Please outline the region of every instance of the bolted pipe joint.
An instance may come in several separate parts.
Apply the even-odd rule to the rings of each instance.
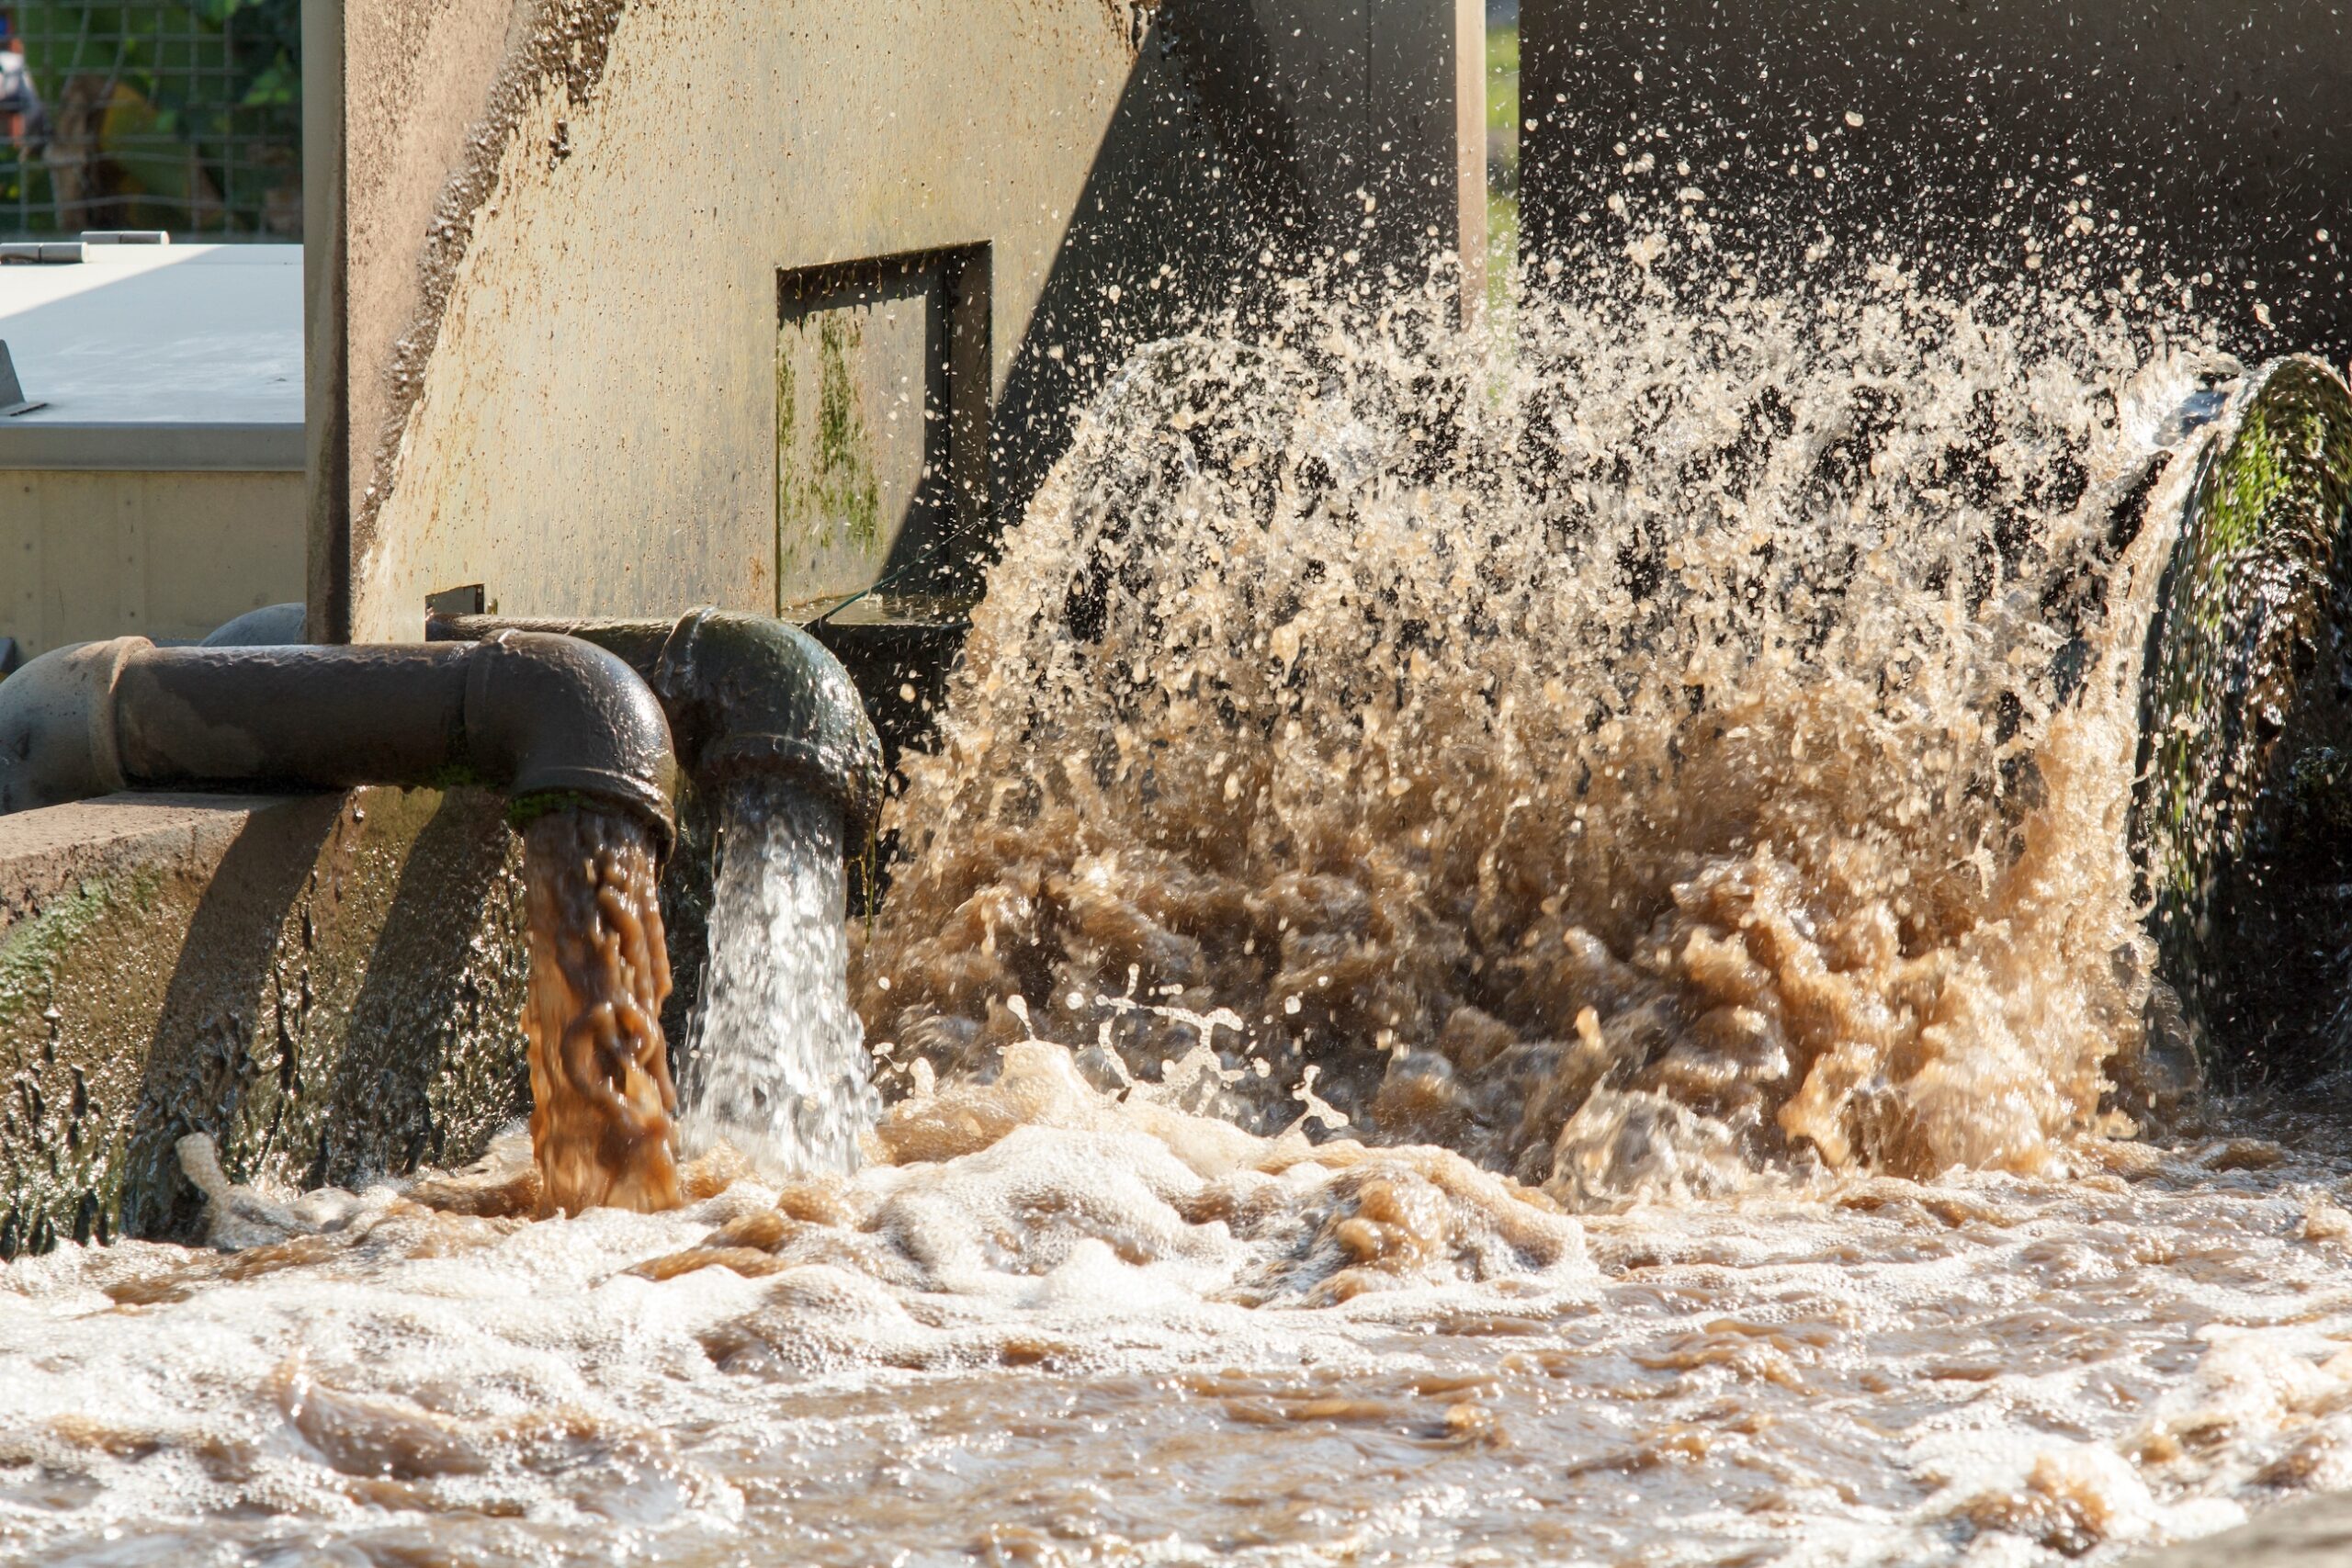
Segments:
[[[800,628],[775,618],[703,607],[673,622],[614,620],[508,620],[487,616],[434,617],[428,624],[428,638],[462,641],[525,629],[564,634],[608,649],[645,676],[667,714],[682,765],[700,785],[753,773],[786,780],[808,795],[839,807],[853,838],[872,829],[883,802],[884,771],[880,740],[849,675],[833,655]]]
[[[119,757],[114,723],[113,692],[124,662],[140,649],[153,647],[142,637],[125,638],[62,647],[32,660],[0,685],[0,815],[107,794],[130,787]]]
[[[515,804],[574,796],[623,809],[649,822],[665,845],[673,837],[676,766],[666,721],[655,696],[624,660],[599,648],[561,637],[514,632],[474,646],[399,645],[157,648],[138,637],[54,650],[0,684],[0,813],[64,803],[128,788],[329,788],[481,784],[505,792]]]

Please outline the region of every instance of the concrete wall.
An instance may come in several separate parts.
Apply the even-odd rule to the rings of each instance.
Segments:
[[[722,0],[310,0],[305,20],[313,489],[310,594],[315,626],[366,640],[416,636],[426,593],[478,581],[504,613],[657,613],[701,601],[770,612],[919,566],[935,587],[961,579],[1000,520],[1016,511],[1060,448],[1076,407],[1130,346],[1183,319],[1185,299],[1231,302],[1261,277],[1261,254],[1419,275],[1428,254],[1483,232],[1477,8],[1460,0],[949,0],[858,5]],[[888,480],[889,450],[841,457],[842,494],[862,496],[866,464],[885,514],[873,531],[792,517],[788,399],[779,399],[788,309],[816,269],[882,265],[913,254],[964,258],[963,291],[925,280],[937,318],[888,327],[840,317],[865,427],[979,407],[987,441],[956,458],[952,505],[916,518]]]
[[[141,472],[0,468],[0,636],[15,637],[28,656],[68,642],[134,634],[161,638],[195,638],[246,610],[303,597],[305,478],[299,472]]]
[[[305,1186],[476,1156],[494,1128],[528,1108],[518,1013],[524,987],[517,856],[497,800],[476,792],[366,790],[296,800],[130,795],[0,818],[0,1256],[44,1247],[59,1237],[187,1235],[198,1212],[198,1197],[180,1174],[174,1144],[190,1131],[212,1134],[231,1176]]]
[[[2050,255],[2087,255],[2093,286],[2114,287],[2135,269],[2149,288],[2167,271],[2198,286],[2199,307],[2248,353],[2352,352],[2352,292],[2346,281],[2352,178],[2352,18],[2339,0],[2003,0],[1924,5],[1916,0],[1632,0],[1605,7],[1579,0],[1522,0],[1521,100],[1529,118],[1522,160],[1523,248],[1533,258],[1581,243],[1623,245],[1626,222],[1605,204],[1622,193],[1640,222],[1663,208],[1704,220],[1718,255],[1774,272],[1818,274],[1877,254],[2026,276],[2028,229]],[[2098,232],[2079,245],[2052,243],[2080,215]]]

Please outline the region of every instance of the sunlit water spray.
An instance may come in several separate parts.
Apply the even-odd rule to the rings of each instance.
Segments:
[[[680,1139],[689,1153],[729,1143],[771,1178],[854,1170],[860,1161],[860,1135],[870,1130],[881,1110],[859,1021],[847,1001],[843,823],[840,810],[788,785],[750,779],[729,786],[722,801],[708,959],[684,1056]]]
[[[2057,1168],[2140,1056],[2150,974],[2126,842],[2146,620],[2170,533],[2139,525],[2183,401],[2232,365],[2187,334],[2062,294],[1939,296],[1888,266],[1849,291],[1802,301],[1721,286],[1692,300],[1637,264],[1616,296],[1528,318],[1509,354],[1408,301],[1371,333],[1337,332],[1312,309],[1247,341],[1207,334],[1155,346],[1128,367],[1006,547],[950,701],[940,754],[915,763],[894,820],[911,848],[861,968],[860,1006],[879,1035],[939,1074],[982,1073],[1022,1028],[1003,999],[1028,998],[1046,1036],[1085,1048],[1104,1026],[1136,1071],[1179,1052],[1154,1013],[1110,1005],[1138,997],[1242,1018],[1223,1042],[1235,1115],[1262,1126],[1311,1064],[1332,1100],[1385,1140],[1444,1142],[1580,1202],[1642,1190],[1707,1193],[1764,1168]]]
[[[232,1183],[196,1144],[187,1153],[224,1250],[71,1247],[0,1270],[0,1542],[21,1561],[789,1562],[2057,1563],[2218,1528],[2274,1497],[2352,1483],[2352,1158],[2337,1121],[2235,1122],[2194,1103],[2163,1122],[2168,1044],[2127,849],[2140,649],[2184,475],[2182,405],[2229,366],[2195,331],[2096,292],[1939,293],[1892,270],[1843,291],[1677,290],[1640,245],[1572,311],[1528,306],[1510,342],[1453,332],[1433,299],[1357,330],[1301,299],[1285,321],[1160,344],[1128,366],[1003,551],[932,759],[917,763],[894,822],[908,851],[851,976],[892,1098],[856,1173],[756,1178],[723,1150],[678,1168],[681,1210],[526,1223],[535,1186],[519,1137],[474,1170],[300,1199]],[[798,1101],[743,1095],[779,1051],[783,974],[838,975],[838,882],[801,863],[783,817],[736,823],[714,959],[749,978],[712,988],[707,1102],[776,1138],[839,1077],[804,1060],[781,1071]],[[854,1043],[821,1015],[797,1039]]]

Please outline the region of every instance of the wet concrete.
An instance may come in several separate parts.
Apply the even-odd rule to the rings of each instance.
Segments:
[[[2352,1561],[2352,1495],[2318,1497],[2266,1514],[2245,1526],[2165,1550],[2129,1559],[2119,1568],[2330,1568]]]
[[[0,1254],[43,1249],[62,1238],[186,1235],[201,1204],[177,1166],[175,1143],[191,1131],[212,1134],[233,1178],[309,1186],[471,1157],[528,1103],[518,1016],[524,986],[518,859],[496,798],[475,792],[374,790],[300,798],[121,796],[0,819]]]

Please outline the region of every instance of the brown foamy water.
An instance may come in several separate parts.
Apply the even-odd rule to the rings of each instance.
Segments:
[[[2352,1156],[2334,1112],[2199,1101],[2146,944],[2127,839],[2146,620],[2185,470],[2175,411],[2229,365],[2195,331],[2094,294],[1945,296],[1894,270],[1817,297],[1677,292],[1641,246],[1577,312],[1525,310],[1506,346],[1408,300],[1374,330],[1336,331],[1303,301],[1288,321],[1155,346],[1123,371],[996,567],[932,758],[914,764],[894,818],[904,855],[849,976],[889,1103],[858,1171],[768,1185],[723,1148],[676,1170],[680,1209],[530,1218],[547,1186],[519,1130],[480,1169],[303,1198],[233,1186],[198,1140],[182,1155],[210,1200],[211,1247],[68,1247],[0,1269],[0,1552],[40,1562],[1095,1562],[2035,1563],[2111,1558],[2352,1477]],[[534,1040],[563,1041],[597,999],[658,1010],[658,942],[594,900],[650,871],[620,860],[571,885],[559,931],[623,967],[567,985]],[[673,1104],[640,1032],[595,1044]]]
[[[538,1213],[578,1213],[599,1204],[650,1212],[679,1203],[673,1118],[678,1105],[659,1015],[672,981],[658,896],[658,851],[650,829],[632,818],[592,807],[539,815],[524,829],[530,978],[524,1017],[532,1094],[531,1136],[540,1184]]]
[[[944,1089],[888,1123],[907,1161],[777,1190],[690,1167],[686,1209],[528,1222],[501,1212],[530,1198],[528,1145],[518,1131],[485,1170],[416,1190],[289,1200],[220,1187],[214,1207],[231,1254],[133,1242],[18,1260],[0,1283],[0,1529],[19,1562],[2048,1562],[2216,1529],[2274,1499],[2352,1483],[2352,1157],[2301,1126],[2102,1149],[2078,1175],[1831,1176],[1578,1216],[1442,1150],[1254,1138],[1141,1094],[1100,1096],[1057,1046],[1021,1046],[993,1087]]]
[[[1617,298],[1523,318],[1510,356],[1399,306],[1378,331],[1342,334],[1306,310],[1289,331],[1158,344],[1129,365],[1006,548],[947,705],[939,755],[915,762],[894,818],[909,851],[858,970],[858,1005],[897,1074],[983,1074],[1028,1011],[1107,1090],[1207,1044],[1200,1102],[1266,1130],[1295,1114],[1300,1081],[1382,1140],[1438,1140],[1574,1202],[1646,1190],[1705,1195],[1759,1168],[2063,1169],[2077,1136],[2115,1129],[2101,1097],[2141,1062],[2150,964],[2127,843],[2143,645],[2171,527],[2141,527],[2143,497],[2171,469],[2165,420],[2225,362],[2192,337],[2067,295],[1940,297],[1889,267],[1846,295],[1802,300],[1722,287],[1691,302],[1638,265]]]

